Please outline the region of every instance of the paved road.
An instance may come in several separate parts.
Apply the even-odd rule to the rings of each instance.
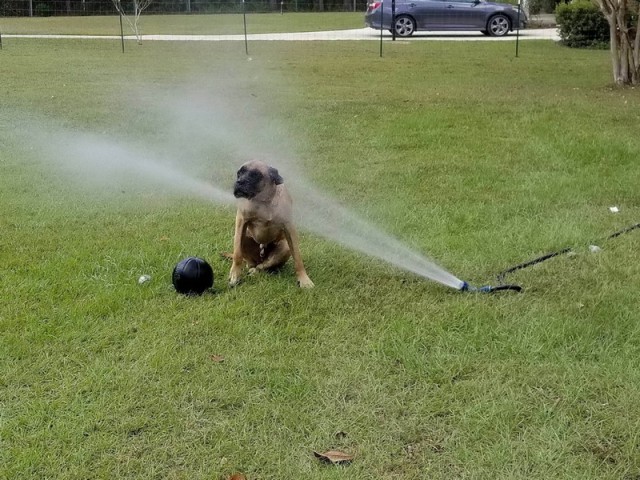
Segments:
[[[255,34],[250,34],[246,37],[251,41],[340,41],[363,40],[380,40],[380,32],[369,28],[314,32]],[[478,30],[468,32],[422,32],[414,34],[410,39],[397,39],[397,41],[419,41],[423,40],[440,41],[512,41],[516,39],[515,32],[503,37],[497,38],[484,36]],[[142,41],[244,41],[244,35],[143,35]],[[547,29],[533,29],[520,31],[519,39],[524,40],[560,40],[556,27]],[[119,36],[53,35],[26,35],[2,35],[6,38],[45,38],[68,39],[119,39]],[[384,40],[391,40],[391,33],[384,32]],[[136,38],[131,36],[127,36],[124,38],[130,40]]]

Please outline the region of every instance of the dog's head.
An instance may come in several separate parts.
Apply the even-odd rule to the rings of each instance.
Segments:
[[[242,165],[237,173],[237,178],[234,187],[234,196],[237,198],[243,198],[252,199],[258,196],[271,196],[275,191],[276,186],[282,184],[283,180],[276,169],[258,160],[253,160]]]

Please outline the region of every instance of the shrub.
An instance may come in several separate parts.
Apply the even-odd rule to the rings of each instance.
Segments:
[[[530,14],[535,15],[542,13],[550,13],[554,12],[560,0],[530,0],[528,5]]]
[[[599,7],[588,1],[580,0],[569,4],[559,4],[556,10],[556,18],[562,43],[570,47],[579,48],[606,48],[609,44],[610,37],[609,30],[609,25]]]
[[[41,17],[47,17],[52,15],[52,8],[49,4],[41,3],[37,3],[34,10],[36,16]]]

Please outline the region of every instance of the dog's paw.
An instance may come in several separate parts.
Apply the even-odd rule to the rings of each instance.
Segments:
[[[309,277],[305,275],[304,277],[299,277],[297,282],[299,287],[302,288],[313,288],[314,284]]]
[[[239,284],[241,280],[241,269],[237,269],[233,268],[230,273],[229,275],[229,279],[228,283],[230,287],[233,287]]]
[[[259,272],[258,268],[254,267],[253,267],[248,270],[248,275],[252,276]]]

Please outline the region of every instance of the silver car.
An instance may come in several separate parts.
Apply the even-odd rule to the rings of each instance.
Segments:
[[[392,0],[374,1],[369,4],[365,16],[366,25],[375,29],[395,30],[396,35],[402,37],[409,37],[416,31],[462,31],[479,30],[486,35],[498,37],[506,35],[517,27],[519,21],[520,28],[526,28],[527,18],[524,12],[516,5],[478,0],[396,0],[394,21],[392,23]]]

